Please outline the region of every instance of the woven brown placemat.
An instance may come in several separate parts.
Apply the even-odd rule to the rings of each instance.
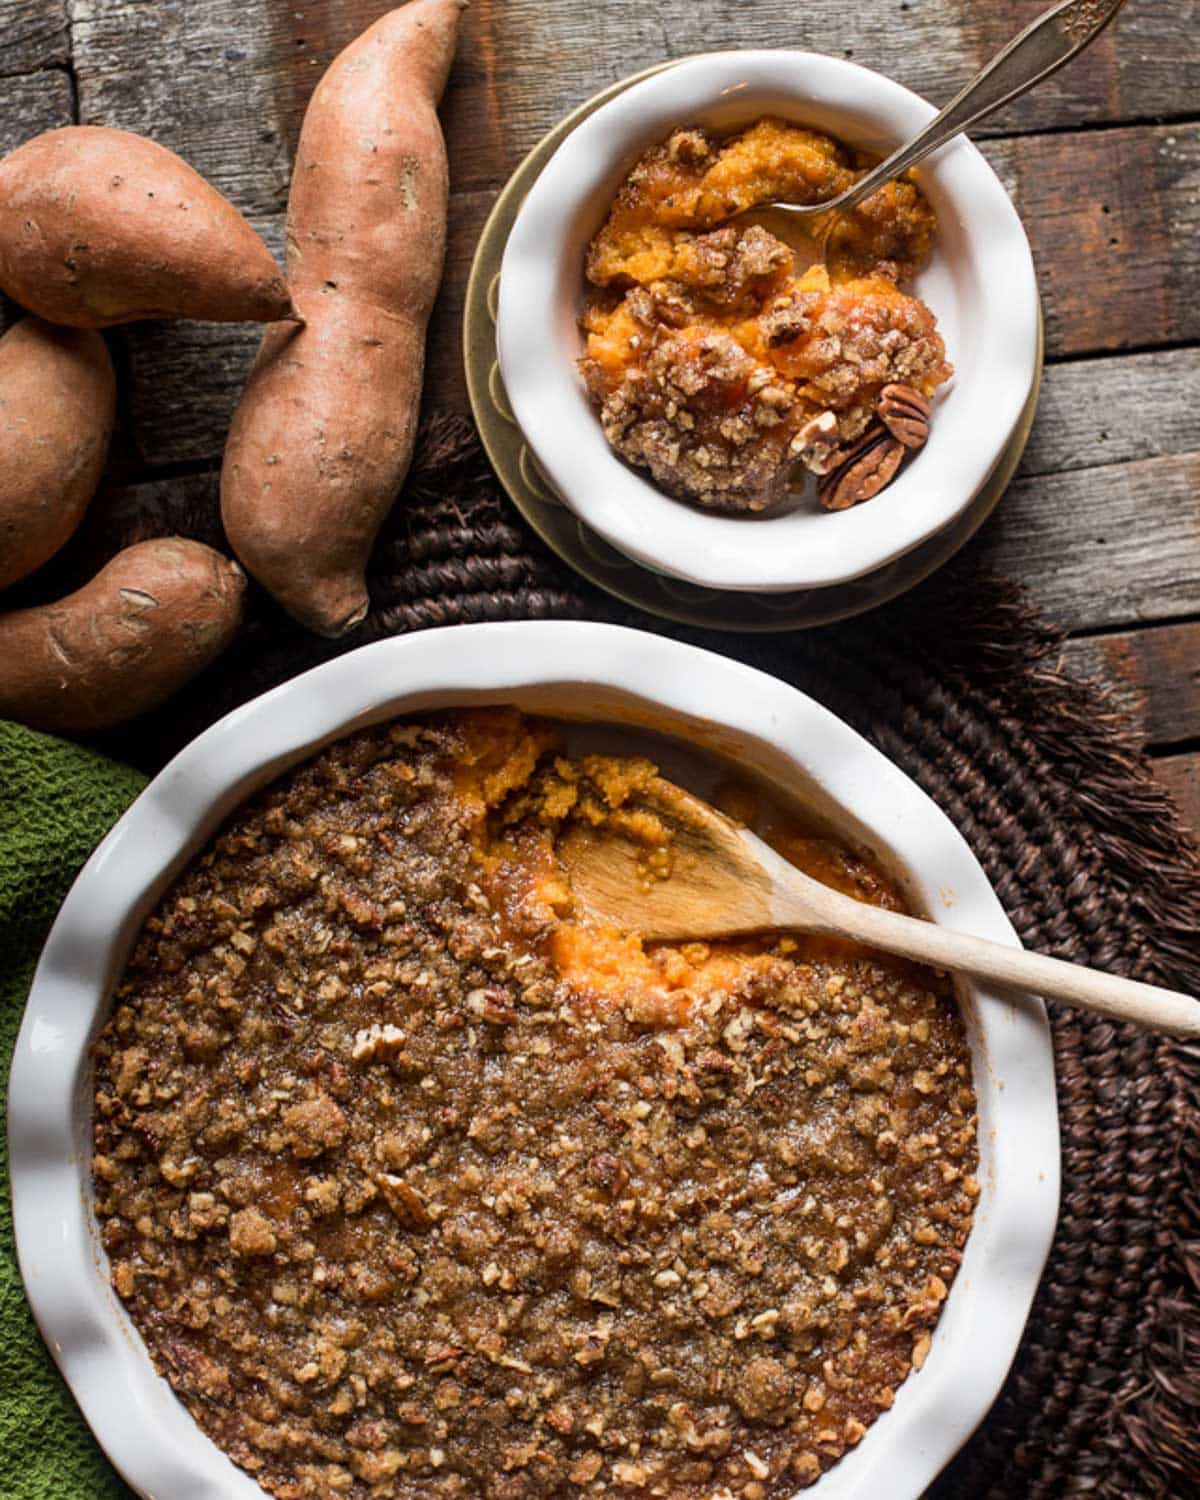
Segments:
[[[1026,944],[1043,952],[1200,993],[1200,858],[1116,717],[1093,688],[1067,681],[1055,669],[1056,634],[1025,606],[1013,586],[976,574],[969,553],[920,590],[858,621],[817,632],[750,641],[670,627],[670,634],[746,660],[798,685],[854,725],[933,796],[967,837]],[[1185,1500],[1200,1493],[1200,1052],[1132,1029],[1052,1008],[1063,1141],[1063,1204],[1057,1236],[1013,1372],[987,1421],[930,1492],[939,1500],[1037,1500],[1084,1496],[1110,1500]],[[427,425],[413,474],[376,550],[371,580],[373,613],[353,639],[330,645],[303,634],[255,592],[238,647],[168,708],[100,741],[106,749],[150,769],[222,712],[264,688],[349,647],[386,635],[438,625],[517,618],[608,618],[659,630],[662,623],[632,615],[576,579],[529,534],[499,491],[467,423],[448,417]],[[213,479],[163,489],[140,514],[101,517],[84,543],[91,568],[117,547],[144,536],[179,532],[221,545]]]

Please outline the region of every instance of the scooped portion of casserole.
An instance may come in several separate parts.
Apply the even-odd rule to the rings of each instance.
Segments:
[[[644,155],[628,175],[587,254],[583,373],[610,444],[668,494],[731,513],[758,512],[778,503],[803,469],[827,475],[876,422],[884,392],[897,385],[925,404],[952,372],[932,311],[902,287],[928,260],[937,227],[933,211],[912,180],[894,181],[834,223],[823,262],[812,244],[790,243],[778,220],[726,222],[739,213],[773,201],[820,203],[850,187],[872,162],[824,135],[768,117],[724,141],[698,129],[680,129]],[[897,467],[906,442],[896,439]]]

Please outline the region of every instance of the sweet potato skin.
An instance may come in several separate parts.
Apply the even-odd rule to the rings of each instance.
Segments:
[[[72,327],[99,328],[146,318],[191,318],[221,321],[271,321],[292,315],[288,290],[270,251],[233,205],[177,155],[143,136],[107,127],[67,126],[34,137],[0,161],[0,287],[19,304],[49,321]]]
[[[231,641],[239,622],[246,579],[239,566],[212,549],[188,539],[166,538],[137,543],[121,552],[81,590],[56,603],[0,615],[0,715],[49,731],[99,729],[130,719],[163,701],[217,656]]]
[[[99,483],[113,429],[116,403],[116,379],[107,347],[98,332],[55,327],[35,317],[25,317],[0,338],[0,429],[5,435],[0,451],[0,591],[33,571],[50,558],[75,531]]]
[[[445,147],[436,111],[456,45],[460,0],[412,0],[375,23],[334,61],[315,91],[302,127],[289,200],[287,246],[289,282],[304,326],[269,328],[230,431],[222,474],[222,514],[227,534],[240,560],[297,620],[319,633],[337,637],[360,622],[369,607],[364,575],[372,544],[406,474],[412,454],[423,373],[425,331],[443,267],[448,179]]]

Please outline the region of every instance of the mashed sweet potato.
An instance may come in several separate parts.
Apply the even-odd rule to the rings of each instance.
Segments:
[[[483,885],[494,905],[508,908],[518,928],[544,933],[545,953],[562,979],[578,992],[632,1008],[645,1024],[684,1024],[695,1006],[716,991],[728,993],[769,975],[781,958],[797,964],[860,957],[867,951],[852,943],[799,934],[748,937],[701,943],[646,943],[639,937],[599,923],[579,909],[555,853],[555,842],[570,822],[603,837],[609,827],[624,830],[645,849],[645,880],[668,877],[671,864],[671,834],[656,815],[639,804],[639,794],[657,775],[657,768],[643,757],[560,756],[534,721],[506,719],[490,714],[479,720],[464,718],[468,765],[460,766],[461,788],[474,784],[488,813],[478,824],[480,857],[487,874]],[[714,789],[713,804],[756,831],[789,861],[823,883],[871,903],[899,910],[899,896],[882,872],[838,841],[818,835],[749,783],[730,779]]]

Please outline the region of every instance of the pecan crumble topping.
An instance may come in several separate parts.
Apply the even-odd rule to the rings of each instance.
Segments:
[[[607,438],[624,459],[648,470],[663,491],[722,511],[757,512],[776,504],[792,486],[797,468],[825,474],[832,449],[851,445],[874,420],[883,390],[903,385],[924,402],[951,373],[932,312],[899,288],[928,258],[935,226],[932,210],[911,181],[893,182],[838,221],[831,233],[826,266],[812,264],[762,224],[722,222],[730,216],[771,200],[817,203],[850,186],[869,163],[825,136],[766,118],[725,142],[697,129],[680,130],[643,156],[629,175],[589,249],[586,270],[591,294],[581,322],[588,341],[581,368]],[[815,420],[826,424],[822,443],[814,447],[807,439]]]
[[[240,809],[173,885],[144,926],[95,1049],[95,1190],[114,1282],[154,1360],[203,1429],[278,1500],[544,1499],[567,1495],[774,1500],[812,1482],[862,1436],[913,1366],[919,1368],[961,1256],[976,1195],[975,1105],[963,1028],[948,987],[928,973],[842,944],[794,936],[652,948],[577,921],[551,842],[561,819],[616,816],[645,762],[562,757],[552,729],[499,709],[363,731],[324,751]],[[766,809],[771,836],[791,859],[864,898],[896,904],[883,876],[850,851]],[[758,817],[752,793],[731,785],[716,800],[738,816]]]

